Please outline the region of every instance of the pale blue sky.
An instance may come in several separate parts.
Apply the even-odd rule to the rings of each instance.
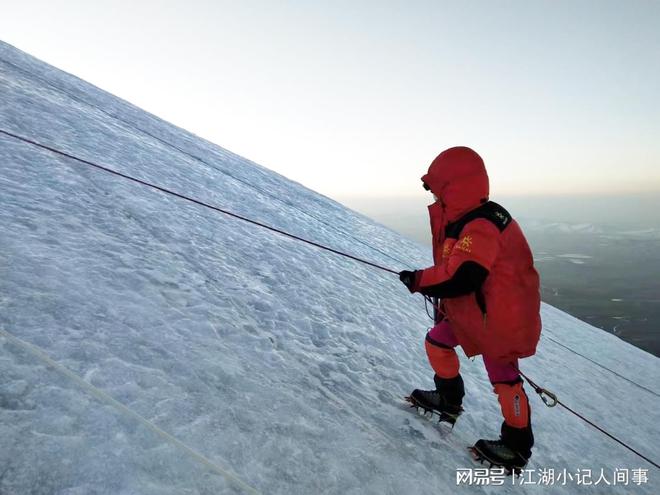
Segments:
[[[172,1],[0,1],[0,38],[174,123],[329,196],[422,196],[419,178],[439,150],[458,144],[472,146],[483,156],[490,171],[493,190],[501,194],[625,193],[660,190],[660,1],[478,1],[434,2],[338,1],[328,2]]]

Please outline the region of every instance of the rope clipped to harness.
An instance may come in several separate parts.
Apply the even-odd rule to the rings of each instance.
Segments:
[[[552,392],[546,389],[533,384],[530,380],[525,377],[529,384],[533,387],[535,392],[539,395],[541,399],[547,407],[551,408],[556,406],[558,403],[558,399],[556,395]]]
[[[431,315],[430,311],[429,310],[428,303],[430,302],[432,307],[434,311],[434,313],[436,309],[433,302],[428,296],[424,296],[424,298],[425,310],[428,317],[435,322],[435,316]]]
[[[558,402],[557,396],[553,393],[545,389],[540,388],[535,390],[539,395],[546,406],[551,408],[557,406]]]
[[[436,323],[439,322],[446,317],[446,316],[439,303],[437,298],[432,298],[426,295],[423,295],[425,303],[425,308],[427,316]],[[430,313],[428,307],[429,303],[432,308],[434,313],[433,317]]]
[[[529,384],[540,397],[546,406],[550,408],[555,407],[559,402],[557,395],[547,389],[543,388],[538,385],[523,373],[516,367],[514,366],[516,370]]]

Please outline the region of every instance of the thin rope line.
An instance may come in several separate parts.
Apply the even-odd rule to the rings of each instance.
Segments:
[[[367,243],[347,232],[301,209],[294,205],[287,202],[263,189],[252,184],[232,174],[227,171],[209,163],[200,157],[179,147],[165,140],[129,121],[103,109],[97,105],[89,102],[79,97],[41,77],[9,61],[0,58],[0,62],[10,66],[27,76],[37,80],[56,91],[82,104],[94,109],[115,120],[122,123],[129,128],[150,137],[158,142],[179,152],[208,167],[221,173],[227,177],[236,181],[307,216],[345,236],[386,257],[393,261],[403,264],[406,264],[398,259]]]
[[[577,417],[615,441],[641,458],[645,460],[660,470],[660,465],[622,441],[581,414],[575,411],[553,395],[553,399],[561,406]],[[538,385],[516,367],[512,364],[513,368],[534,388],[535,392],[541,396],[548,391]]]
[[[213,462],[203,455],[152,423],[142,416],[101,390],[87,382],[71,371],[51,358],[40,348],[23,340],[0,328],[0,334],[44,363],[59,372],[79,385],[92,395],[101,401],[107,403],[124,415],[132,417],[153,432],[187,453],[193,458],[238,487],[250,493],[260,494],[256,489],[240,479],[237,475]]]
[[[65,152],[4,130],[0,128],[0,133],[51,152],[106,172],[154,189],[204,207],[269,230],[316,247],[353,260],[373,267],[394,274],[398,274],[398,272],[371,262],[309,240],[234,213],[190,197],[119,172],[115,170],[78,157]]]
[[[628,378],[609,368],[586,356],[576,351],[564,344],[552,338],[553,337],[546,336],[547,339],[562,347],[571,352],[581,357],[619,377],[625,380],[641,389],[646,391],[656,396],[656,397],[660,397],[660,395],[654,391]],[[549,333],[546,329],[545,333]]]

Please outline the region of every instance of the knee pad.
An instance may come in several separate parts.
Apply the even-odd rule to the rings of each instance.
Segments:
[[[494,390],[498,397],[505,423],[514,428],[525,428],[529,426],[530,410],[527,396],[523,388],[523,383],[520,381],[515,383],[498,383],[494,385]]]
[[[425,343],[425,349],[431,366],[437,376],[448,379],[456,377],[459,373],[459,362],[458,357],[454,349],[433,341],[427,336]]]

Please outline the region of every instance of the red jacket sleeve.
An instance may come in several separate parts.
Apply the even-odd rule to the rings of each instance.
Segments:
[[[465,225],[457,240],[453,239],[446,239],[443,250],[445,254],[440,263],[422,271],[419,281],[419,289],[443,283],[451,279],[462,264],[467,261],[473,261],[490,271],[498,253],[500,233],[497,227],[487,219],[479,218]]]

